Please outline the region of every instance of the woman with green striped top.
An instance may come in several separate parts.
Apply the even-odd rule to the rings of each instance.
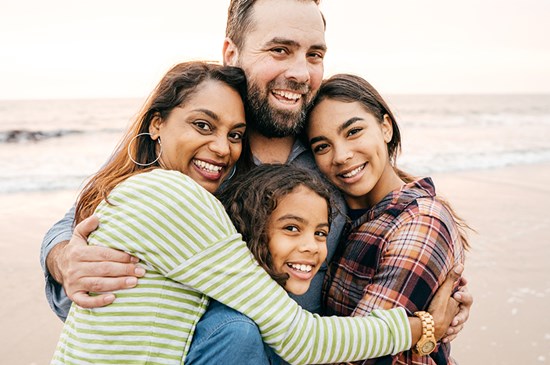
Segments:
[[[265,342],[287,361],[298,364],[349,361],[397,353],[410,348],[421,337],[422,327],[418,318],[408,318],[402,308],[376,312],[365,318],[318,317],[301,309],[256,261],[220,203],[212,194],[229,174],[240,155],[245,127],[245,114],[242,100],[246,92],[246,80],[241,69],[200,62],[189,62],[176,65],[163,77],[110,160],[86,185],[77,202],[76,223],[94,212],[100,217],[100,226],[88,239],[89,244],[106,246],[124,250],[138,257],[147,272],[135,288],[116,291],[116,301],[107,307],[88,309],[72,305],[51,364],[93,363],[114,364],[183,364],[196,326],[212,298],[245,314],[256,322]],[[436,336],[442,336],[456,311],[456,305],[449,297],[454,276],[435,302]]]

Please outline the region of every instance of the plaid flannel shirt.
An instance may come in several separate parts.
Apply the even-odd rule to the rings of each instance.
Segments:
[[[448,210],[435,197],[435,188],[430,178],[426,178],[405,185],[399,190],[391,192],[379,203],[346,227],[342,242],[333,259],[324,282],[323,293],[326,314],[344,316],[365,316],[374,309],[383,308],[404,307],[410,315],[419,310],[425,310],[439,286],[455,263],[464,261],[464,252],[459,236],[456,224]],[[393,357],[389,356],[360,362],[362,364],[454,364],[450,354],[450,345],[440,343],[438,347],[430,356],[419,356],[410,350]]]

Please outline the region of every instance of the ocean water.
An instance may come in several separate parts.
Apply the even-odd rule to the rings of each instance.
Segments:
[[[398,166],[413,174],[425,176],[435,172],[487,169],[510,165],[550,162],[550,95],[389,95],[387,99],[395,113],[401,128],[403,144],[402,153],[398,160]],[[123,133],[143,103],[142,99],[106,99],[102,100],[74,100],[0,101],[0,193],[65,189],[76,189],[109,158]]]

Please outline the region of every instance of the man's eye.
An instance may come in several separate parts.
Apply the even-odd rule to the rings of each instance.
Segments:
[[[279,47],[275,47],[277,48],[273,48],[272,47],[271,52],[281,55],[289,54],[288,53],[288,52],[285,48]]]
[[[307,55],[311,58],[315,58],[314,59],[322,61],[324,58],[324,54],[316,52],[313,53],[311,53]]]

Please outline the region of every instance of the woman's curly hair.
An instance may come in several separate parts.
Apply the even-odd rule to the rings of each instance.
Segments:
[[[262,164],[243,174],[237,176],[228,181],[216,195],[223,204],[233,223],[254,256],[259,263],[275,281],[284,286],[289,275],[275,272],[268,246],[268,224],[270,216],[276,208],[279,201],[299,186],[303,186],[313,191],[326,200],[328,208],[329,225],[331,218],[331,192],[326,183],[321,178],[306,170],[288,165],[280,164]]]

